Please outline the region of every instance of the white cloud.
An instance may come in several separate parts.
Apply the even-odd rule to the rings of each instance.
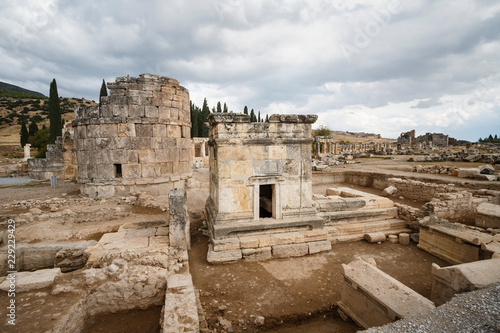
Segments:
[[[241,111],[245,105],[263,113],[315,113],[319,115],[318,123],[339,130],[374,132],[391,138],[413,128],[420,132],[440,131],[459,138],[474,140],[498,131],[500,66],[500,5],[493,1],[465,0],[435,2],[427,0],[343,1],[333,3],[325,0],[276,2],[257,0],[241,2],[236,0],[184,1],[151,1],[146,4],[130,0],[105,2],[94,0],[79,2],[68,0],[50,1],[19,0],[4,3],[0,11],[0,33],[7,38],[0,40],[0,55],[4,65],[0,80],[48,94],[49,81],[56,77],[60,94],[96,99],[102,78],[112,82],[114,77],[149,72],[173,77],[190,90],[193,102],[200,105],[206,97],[212,107],[219,100],[235,111]],[[354,46],[349,57],[341,49],[347,45]]]

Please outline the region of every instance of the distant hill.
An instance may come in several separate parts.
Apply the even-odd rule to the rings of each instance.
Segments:
[[[42,98],[46,97],[44,94],[34,91],[29,90],[24,88],[7,83],[0,81],[0,96],[4,97],[27,98]]]

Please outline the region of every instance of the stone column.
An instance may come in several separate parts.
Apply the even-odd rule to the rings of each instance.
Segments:
[[[170,191],[168,196],[169,202],[169,238],[171,247],[172,246],[190,249],[190,236],[189,232],[190,224],[187,206],[187,198],[186,191],[182,189],[175,189]]]
[[[30,153],[30,148],[31,146],[28,142],[26,145],[25,143],[24,150],[24,160],[26,160],[30,158],[31,158]]]

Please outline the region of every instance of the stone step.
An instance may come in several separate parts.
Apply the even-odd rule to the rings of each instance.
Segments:
[[[346,222],[336,224],[332,226],[327,227],[331,232],[335,232],[336,235],[346,235],[356,233],[367,233],[389,231],[389,230],[406,228],[406,221],[398,219],[391,219],[389,220],[375,220],[359,222],[350,223]]]
[[[318,214],[318,215],[326,219],[325,226],[333,226],[340,222],[350,221],[353,222],[380,220],[393,219],[397,217],[397,210],[396,206],[391,208],[365,209],[361,210],[349,211],[323,212]]]

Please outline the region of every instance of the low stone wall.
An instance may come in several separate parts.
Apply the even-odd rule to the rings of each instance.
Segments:
[[[483,260],[474,262],[441,268],[435,263],[432,264],[432,274],[433,280],[432,284],[431,299],[437,306],[445,303],[452,299],[453,295],[459,293],[481,289],[492,283],[500,282],[500,258],[495,259]]]
[[[396,187],[398,191],[397,194],[406,197],[404,198],[422,201],[430,201],[438,195],[438,194],[456,192],[457,190],[453,184],[442,184],[430,183],[414,180],[409,179],[393,178],[386,179],[392,186]]]
[[[435,305],[430,301],[387,274],[378,269],[374,260],[370,259],[370,263],[358,258],[347,265],[343,264],[344,285],[342,290],[341,299],[338,303],[341,315],[346,315],[353,319],[357,324],[365,328],[376,326],[380,326],[403,318],[408,318],[419,313],[424,313],[433,309]]]

